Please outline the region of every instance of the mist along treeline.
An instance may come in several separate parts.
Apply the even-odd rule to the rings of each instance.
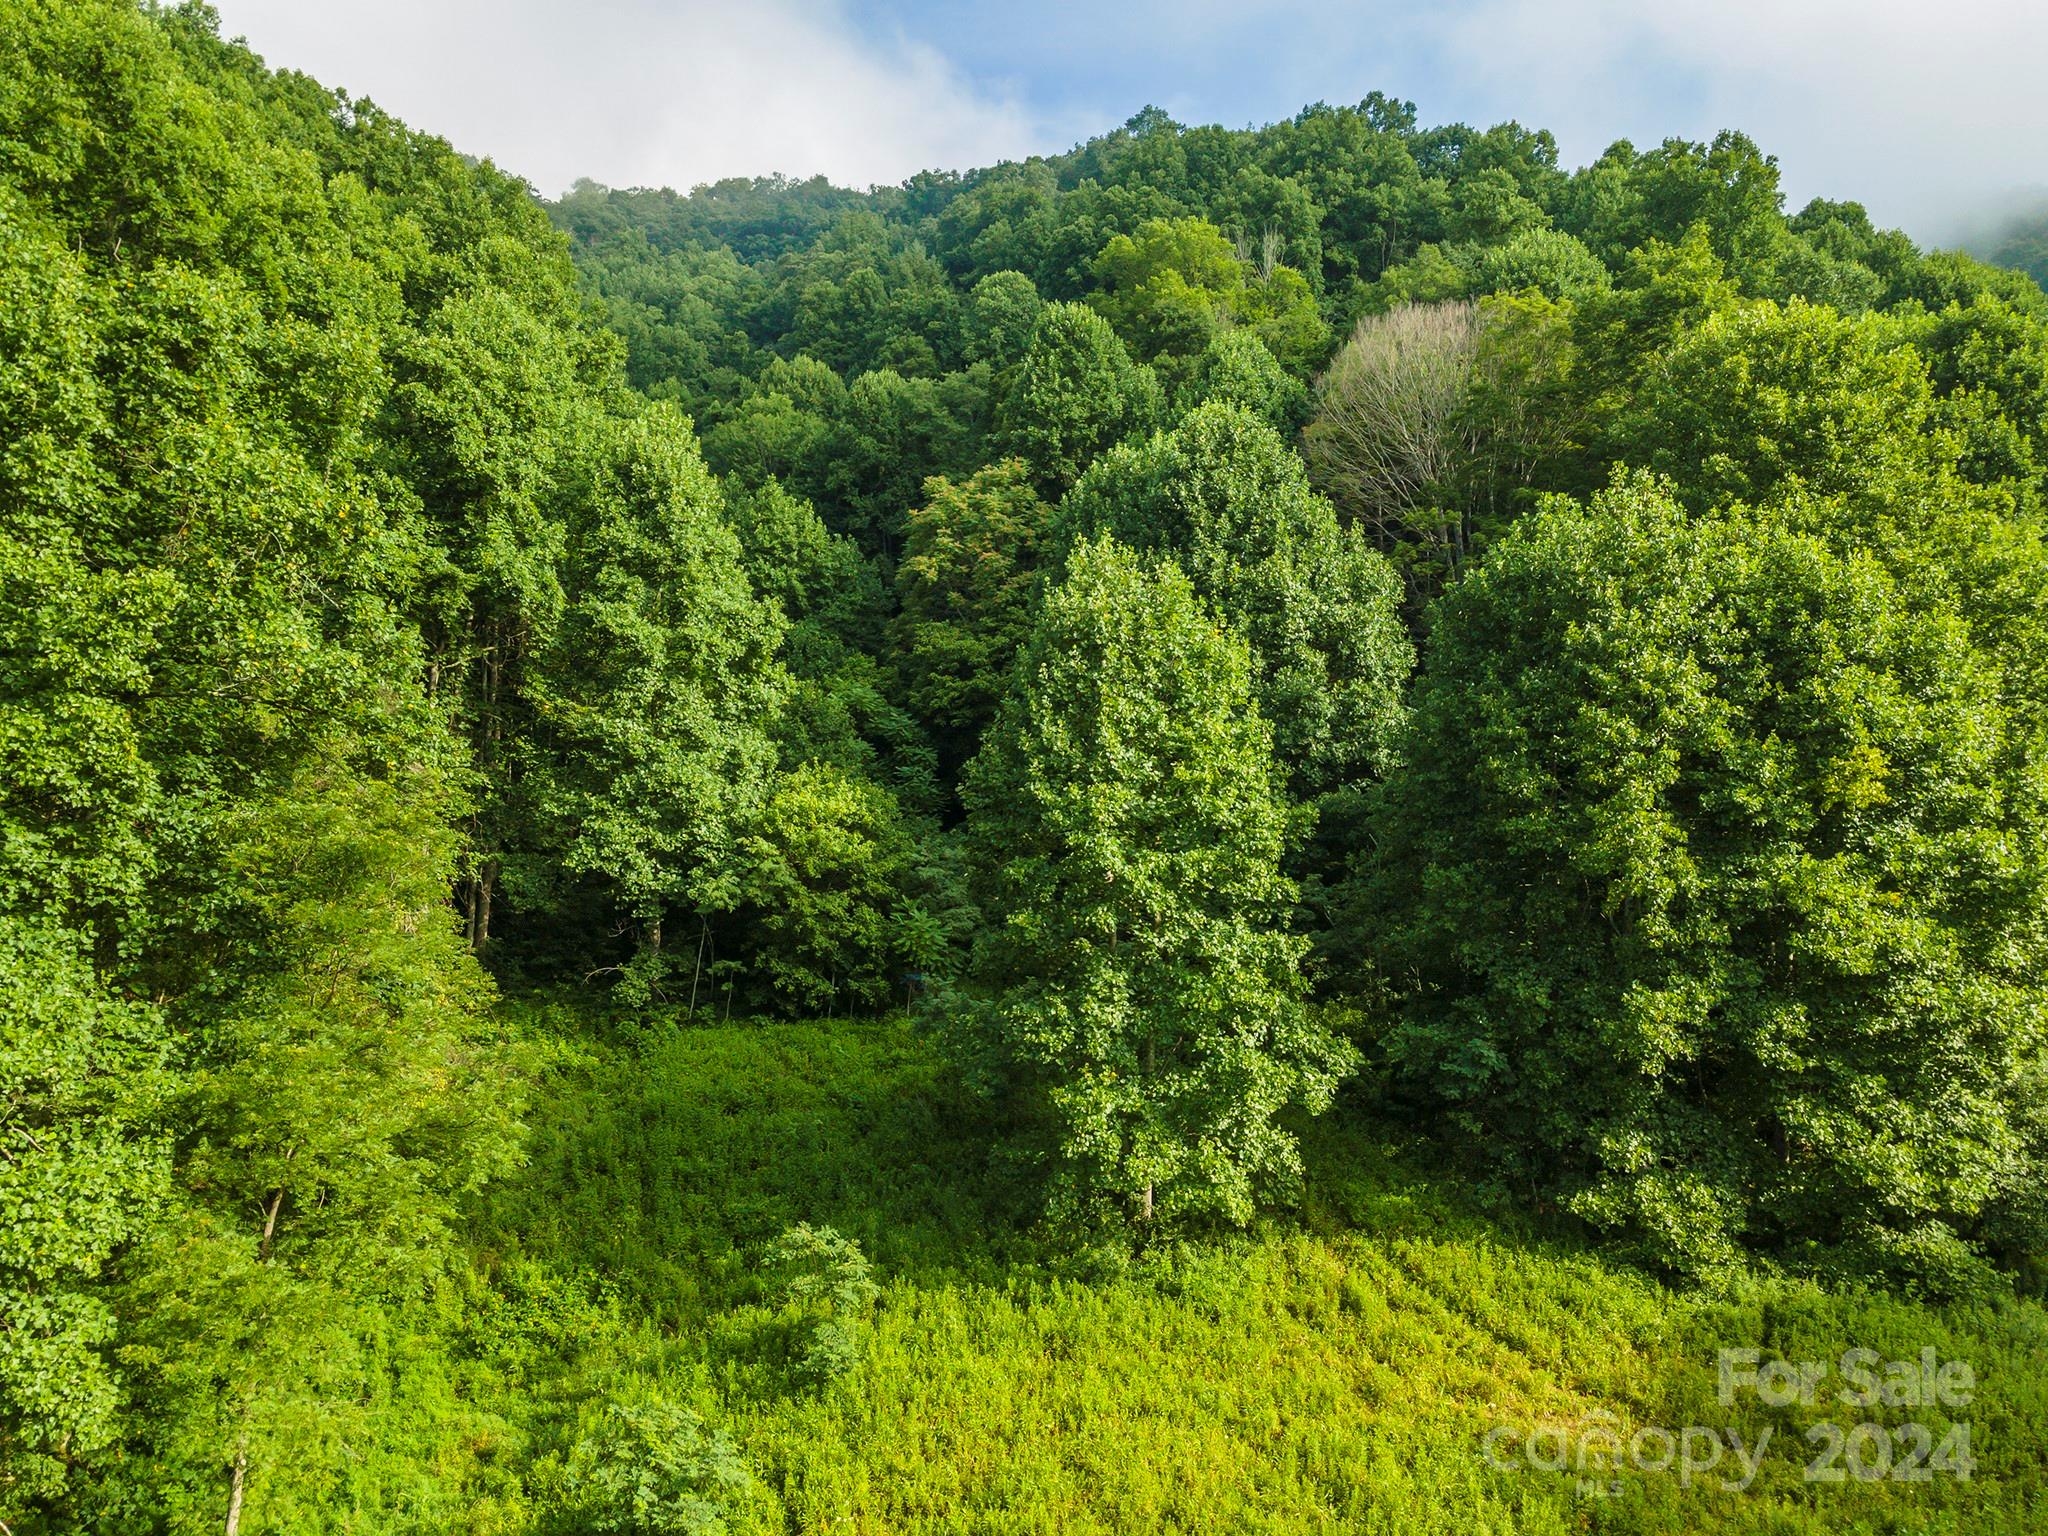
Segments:
[[[716,1530],[760,1492],[733,1441],[682,1402],[719,1399],[790,1510],[831,1471],[787,1472],[828,1419],[781,1420],[733,1326],[688,1343],[738,1261],[702,1233],[751,1230],[740,1169],[863,1178],[803,1153],[824,1098],[735,1145],[714,1108],[815,1071],[863,1115],[905,1081],[943,1114],[864,1189],[898,1232],[1008,1230],[1006,1253],[1100,1277],[1294,1207],[1308,1134],[1371,1160],[1328,1126],[1419,1127],[1470,1199],[1706,1295],[1775,1275],[1994,1308],[2039,1282],[2046,1155],[2048,301],[2030,279],[1880,232],[1850,203],[1783,213],[1773,163],[1742,137],[1613,151],[1569,174],[1541,132],[1431,128],[1385,97],[1248,132],[1184,128],[1151,111],[1069,155],[858,194],[782,180],[537,201],[525,185],[219,38],[210,12],[96,0],[0,0],[0,1515],[14,1531]],[[604,1042],[667,1020],[762,1032],[662,1102],[704,1139],[655,1140],[713,1190],[632,1249],[667,1183],[562,1151],[569,1127],[630,1122],[667,1045],[607,1078]],[[818,1321],[794,1372],[845,1370],[874,1284],[845,1237],[799,1226],[768,1256],[798,1269],[787,1305]],[[636,1316],[640,1371],[694,1388],[604,1406]],[[910,1033],[801,1033],[771,1020],[878,1014],[911,1005]],[[590,1279],[532,1257],[583,1219]],[[2039,1311],[1990,1328],[2038,1368]],[[928,1270],[984,1263],[929,1239]]]

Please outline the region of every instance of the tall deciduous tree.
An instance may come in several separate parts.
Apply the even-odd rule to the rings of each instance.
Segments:
[[[687,422],[670,408],[658,406],[614,429],[595,457],[569,540],[565,585],[571,595],[555,641],[537,666],[536,707],[540,727],[529,746],[532,805],[542,830],[526,889],[541,894],[553,883],[548,867],[597,883],[618,915],[640,931],[642,981],[658,976],[668,913],[728,909],[737,897],[736,837],[765,791],[774,756],[768,732],[784,690],[784,673],[774,657],[784,624],[777,608],[754,595],[738,540],[723,518],[721,495],[698,453]]]
[[[1441,599],[1405,763],[1386,790],[1376,841],[1373,941],[1401,1000],[1384,1042],[1395,1068],[1517,1186],[1555,1193],[1594,1225],[1626,1235],[1657,1261],[1694,1274],[1732,1269],[1747,1249],[1952,1284],[1965,1277],[1978,1224],[2028,1185],[2024,1073],[2040,1059],[2048,1013],[2048,845],[2036,729],[1961,616],[1894,579],[1875,557],[1747,512],[1688,519],[1652,481],[1630,479],[1582,509],[1563,504],[1519,524],[1478,570]]]
[[[1120,446],[1098,460],[1060,506],[1057,525],[1061,540],[1111,536],[1129,547],[1173,556],[1200,594],[1251,646],[1255,697],[1274,734],[1276,755],[1295,794],[1308,798],[1385,768],[1401,709],[1401,693],[1414,656],[1398,615],[1399,583],[1387,561],[1354,530],[1342,530],[1329,503],[1311,488],[1300,460],[1271,428],[1240,407],[1220,403],[1198,406],[1176,427],[1145,442]]]
[[[1007,687],[1012,661],[1029,633],[1038,585],[1039,554],[1051,513],[1031,485],[1029,470],[1020,460],[1008,460],[958,483],[937,476],[925,482],[925,504],[910,514],[904,558],[896,574],[902,608],[893,628],[909,706],[939,735],[942,760],[950,770],[966,761]]]
[[[1050,496],[1064,491],[1099,453],[1124,438],[1150,430],[1160,417],[1164,398],[1151,369],[1134,363],[1108,322],[1086,306],[1056,302],[1041,311],[1031,342],[1004,396],[997,419],[997,436],[1004,449],[1029,463],[1040,489]]]
[[[158,1010],[121,998],[96,975],[76,938],[54,924],[4,912],[0,918],[0,1170],[0,1489],[0,1511],[17,1520],[25,1506],[61,1494],[69,1466],[104,1453],[120,1437],[122,1394],[106,1348],[116,1336],[115,1315],[100,1283],[108,1263],[158,1217],[167,1191],[168,1149],[153,1131],[165,1092],[172,1044]]]
[[[1287,373],[1266,345],[1256,335],[1241,329],[1230,329],[1213,338],[1195,364],[1192,380],[1180,397],[1183,408],[1206,402],[1225,403],[1243,406],[1290,440],[1308,415],[1308,391],[1300,381]]]
[[[993,925],[976,953],[976,1023],[1050,1122],[1057,1140],[1054,1215],[1086,1225],[1136,1223],[1146,1231],[1179,1217],[1247,1221],[1262,1187],[1298,1172],[1297,1144],[1277,1119],[1288,1107],[1327,1108],[1353,1056],[1305,1012],[1297,969],[1303,946],[1280,929],[1294,892],[1279,870],[1290,818],[1275,785],[1268,730],[1253,704],[1249,657],[1243,644],[1218,626],[1179,572],[1106,541],[1079,546],[1025,653],[1022,682],[968,776],[969,831]]]

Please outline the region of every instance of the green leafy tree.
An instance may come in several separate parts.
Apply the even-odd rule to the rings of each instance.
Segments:
[[[1651,481],[1630,478],[1582,509],[1563,503],[1521,523],[1439,606],[1404,765],[1386,788],[1372,863],[1371,940],[1397,996],[1382,1044],[1393,1070],[1515,1187],[1556,1197],[1597,1227],[1626,1236],[1654,1261],[1691,1274],[1725,1273],[1757,1249],[1794,1262],[1908,1276],[1938,1287],[1970,1284],[1976,1223],[2020,1181],[2023,1075],[2042,1051],[2048,875],[2033,727],[2002,705],[1999,666],[1952,610],[1916,597],[1871,557],[1744,511],[1690,519]]]
[[[274,797],[254,798],[235,808],[221,855],[233,877],[234,903],[217,927],[195,936],[193,961],[214,976],[211,992],[185,1001],[175,1016],[193,1034],[165,1116],[177,1129],[173,1200],[129,1261],[117,1296],[125,1323],[114,1354],[135,1384],[127,1429],[150,1453],[116,1467],[97,1495],[109,1520],[162,1511],[174,1529],[215,1529],[223,1518],[262,1530],[310,1519],[340,1496],[351,1438],[373,1435],[374,1339],[392,1310],[420,1297],[453,1258],[462,1203],[515,1159],[517,1102],[486,1055],[491,988],[469,956],[446,898],[455,852],[449,787],[429,762],[386,782],[353,773],[341,756],[309,765]]]
[[[986,367],[940,379],[906,378],[888,370],[862,375],[849,386],[847,404],[830,443],[831,463],[824,480],[829,504],[844,510],[828,521],[835,530],[853,535],[869,554],[892,560],[901,548],[904,515],[916,502],[928,474],[963,471],[980,462],[974,448],[988,436]]]
[[[966,321],[968,357],[1003,370],[1022,360],[1031,341],[1043,303],[1035,284],[1022,272],[998,270],[978,280],[971,291]]]
[[[1398,615],[1399,583],[1392,569],[1356,529],[1343,530],[1330,504],[1311,488],[1300,460],[1268,426],[1234,405],[1205,403],[1169,432],[1112,450],[1094,465],[1061,505],[1058,524],[1062,540],[1111,537],[1133,549],[1169,555],[1181,565],[1196,590],[1251,646],[1255,697],[1273,731],[1276,755],[1296,795],[1307,798],[1385,768],[1413,652]]]
[[[73,937],[45,922],[0,915],[0,1014],[8,1023],[0,1044],[0,1518],[18,1522],[35,1503],[61,1495],[70,1464],[105,1453],[120,1438],[123,1394],[105,1348],[116,1335],[116,1316],[100,1283],[108,1266],[159,1214],[168,1191],[168,1149],[155,1129],[167,1089],[171,1043],[157,1010],[123,999],[104,986]]]
[[[797,1015],[842,1009],[847,1003],[872,1009],[888,1000],[903,951],[898,925],[916,847],[893,798],[880,786],[837,767],[811,763],[779,776],[747,830],[739,855],[738,959],[759,999],[779,1010]]]
[[[500,287],[481,285],[455,293],[433,310],[399,353],[395,404],[404,428],[393,456],[408,484],[418,487],[441,554],[419,592],[430,693],[448,709],[456,729],[468,739],[482,789],[470,817],[467,879],[462,893],[466,931],[476,952],[487,953],[502,866],[523,814],[518,788],[517,741],[528,723],[528,669],[560,613],[561,522],[553,494],[580,426],[573,340]]]
[[[1221,324],[1245,285],[1245,272],[1232,245],[1215,226],[1200,218],[1147,220],[1133,235],[1118,234],[1105,245],[1094,265],[1094,275],[1102,287],[1092,300],[1143,360],[1156,363],[1163,359],[1176,368],[1199,355]]]
[[[846,385],[838,373],[814,359],[800,355],[792,360],[775,358],[763,370],[752,391],[729,407],[724,419],[706,433],[703,448],[708,460],[723,474],[750,488],[775,477],[804,496],[814,498],[822,492],[829,469],[834,424],[845,411]]]
[[[1591,438],[1607,461],[1651,469],[1670,477],[1689,507],[1704,509],[1736,502],[1758,505],[1793,494],[1852,495],[1926,471],[1947,451],[1932,435],[1933,393],[1923,358],[1904,342],[1896,323],[1878,315],[1850,320],[1818,306],[1757,301],[1710,313],[1654,359],[1642,359],[1640,380],[1596,418]]]
[[[1915,345],[1927,359],[1930,379],[1941,402],[1940,415],[1962,433],[1961,469],[1980,484],[2011,480],[2048,498],[2048,319],[1987,295],[1967,307],[1956,305],[1922,323]]]
[[[605,902],[640,933],[635,989],[653,985],[670,961],[663,953],[664,925],[671,910],[705,913],[729,909],[738,898],[737,840],[765,794],[773,755],[767,731],[784,692],[784,674],[775,659],[784,621],[752,590],[718,490],[698,453],[687,423],[670,409],[657,406],[616,428],[591,469],[569,542],[564,586],[573,594],[554,643],[539,662],[536,689],[539,727],[528,744],[532,801],[540,833],[525,881],[532,901],[547,901],[554,869],[599,883]]]
[[[1697,229],[1720,261],[1745,277],[1766,275],[1784,223],[1777,162],[1741,133],[1722,132],[1709,145],[1671,138],[1652,151],[1637,152],[1626,140],[1613,146],[1599,161],[1576,174],[1559,199],[1561,224],[1610,262],[1654,241],[1676,243]]]
[[[1326,359],[1330,346],[1330,333],[1312,288],[1300,271],[1268,260],[1253,269],[1229,310],[1229,321],[1251,331],[1288,370],[1304,376]]]
[[[1523,230],[1504,242],[1472,248],[1465,262],[1472,274],[1471,287],[1475,294],[1537,292],[1551,299],[1573,300],[1608,289],[1611,280],[1608,269],[1581,241],[1563,231],[1545,228]]]
[[[1584,391],[1591,405],[1612,410],[1624,409],[1642,375],[1688,332],[1737,302],[1739,292],[1701,230],[1695,229],[1674,245],[1657,240],[1630,252],[1618,268],[1613,290],[1583,298],[1574,315],[1573,340],[1585,368]],[[1590,491],[1604,482],[1597,478],[1585,488]]]
[[[449,1253],[452,1202],[502,1160],[509,1094],[470,1066],[488,989],[447,912],[472,715],[437,662],[472,659],[469,600],[535,507],[511,505],[554,420],[571,418],[613,344],[578,320],[567,258],[522,190],[363,109],[345,125],[330,96],[269,77],[198,8],[92,4],[0,6],[13,64],[0,94],[0,921],[8,1023],[1,1158],[34,1187],[8,1224],[0,1454],[10,1461],[0,1517],[19,1528],[289,1529],[334,1494],[342,1430],[377,1387],[360,1348]],[[511,367],[487,345],[515,332],[534,352],[530,375]],[[459,408],[449,366],[458,352],[482,374]]]
[[[1126,437],[1149,431],[1161,415],[1163,396],[1152,370],[1133,362],[1107,321],[1085,306],[1055,303],[1041,313],[1031,343],[1004,396],[997,418],[997,436],[1004,449],[1030,464],[1040,490],[1050,496],[1063,492],[1099,453]]]
[[[901,608],[891,627],[909,706],[936,734],[944,764],[954,770],[969,757],[1007,687],[1011,665],[1030,628],[1038,589],[1040,549],[1052,514],[1034,490],[1027,467],[1017,459],[983,469],[959,484],[938,476],[926,482],[924,504],[910,514],[904,557],[895,577]]]
[[[1148,219],[1132,234],[1114,235],[1095,260],[1093,274],[1102,287],[1090,300],[1110,320],[1140,358],[1158,368],[1169,383],[1184,387],[1204,350],[1219,332],[1236,325],[1246,326],[1286,366],[1301,370],[1320,360],[1328,339],[1314,294],[1301,273],[1281,263],[1278,231],[1258,252],[1234,244],[1206,219]]]
[[[1326,1109],[1353,1056],[1306,1014],[1297,969],[1303,946],[1281,927],[1295,892],[1279,871],[1290,817],[1275,787],[1269,734],[1254,705],[1246,648],[1214,622],[1180,573],[1106,541],[1077,547],[1025,654],[1023,681],[967,777],[968,829],[992,926],[975,952],[973,1027],[1049,1122],[1055,1139],[1053,1217],[1087,1227],[1136,1223],[1142,1232],[1203,1215],[1246,1222],[1262,1188],[1299,1173],[1297,1144],[1278,1119],[1288,1108]]]
[[[1191,382],[1182,395],[1183,411],[1203,402],[1233,404],[1248,410],[1285,437],[1291,439],[1305,423],[1310,410],[1307,386],[1284,370],[1264,342],[1244,329],[1229,329],[1214,336],[1196,363]]]

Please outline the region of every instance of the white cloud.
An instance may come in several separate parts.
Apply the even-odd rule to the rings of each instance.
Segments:
[[[1863,199],[1878,218],[1932,239],[1953,236],[1958,220],[2011,189],[2048,180],[2048,98],[2038,79],[2048,60],[2048,7],[2030,0],[1705,0],[1483,0],[1446,26],[1444,65],[1526,122],[1554,127],[1569,157],[1583,159],[1624,133],[1643,145],[1674,135],[1704,138],[1720,127],[1740,128],[1780,158],[1793,207],[1813,195]]]
[[[1738,127],[1780,158],[1792,207],[1815,195],[1856,199],[1923,239],[1954,238],[1959,221],[2016,188],[2048,183],[2048,96],[2037,80],[2048,59],[2048,4],[2035,0],[1723,0],[1272,0],[1258,7],[1218,0],[1132,0],[1089,8],[1019,0],[993,5],[894,0],[921,36],[854,23],[847,0],[756,0],[751,6],[668,0],[218,0],[226,32],[244,32],[269,61],[351,89],[556,193],[581,174],[614,184],[689,184],[726,175],[822,172],[843,183],[894,182],[923,167],[965,168],[1063,146],[1111,127],[1149,99],[1186,118],[1236,123],[1285,117],[1312,99],[1351,103],[1373,88],[1417,100],[1423,122],[1516,120],[1557,132],[1567,163],[1583,163],[1620,136],[1644,145]],[[1028,83],[1028,95],[987,82],[1014,74]],[[888,11],[893,0],[865,0],[864,12]]]
[[[740,6],[692,0],[295,0],[217,0],[225,35],[244,35],[272,67],[301,69],[326,83],[369,97],[408,122],[526,177],[551,196],[582,175],[616,185],[690,185],[732,174],[824,174],[843,184],[887,183],[932,166],[967,167],[1066,144],[1015,97],[977,89],[927,44],[858,34],[835,0],[756,0]]]

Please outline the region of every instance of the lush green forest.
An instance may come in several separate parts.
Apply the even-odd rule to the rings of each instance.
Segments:
[[[0,0],[0,1530],[29,1533],[2032,1532],[2048,1528],[2048,308],[2021,230],[1995,266],[1878,229],[1853,202],[1786,210],[1774,161],[1742,135],[1613,149],[1572,170],[1543,131],[1432,126],[1382,94],[1253,130],[1184,126],[1153,108],[1067,154],[858,192],[780,177],[661,192],[581,184],[561,202],[302,75],[270,72],[198,4]],[[1762,1361],[1962,1362],[1970,1388],[1840,1403],[1728,1392],[1726,1350]],[[1750,1474],[1585,1451],[1697,1430],[1756,1450]],[[1827,1472],[1827,1436],[1861,1417],[1876,1436]]]

